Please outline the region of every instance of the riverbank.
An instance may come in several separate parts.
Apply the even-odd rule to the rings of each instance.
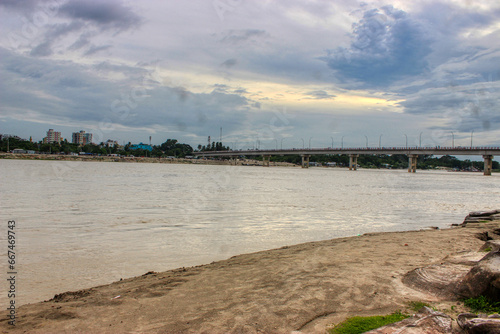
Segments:
[[[289,333],[296,330],[305,333],[324,333],[327,326],[354,315],[386,314],[398,310],[405,310],[411,301],[429,302],[438,309],[460,311],[461,306],[456,303],[409,288],[402,283],[402,276],[413,269],[440,262],[444,257],[466,250],[476,251],[485,243],[477,238],[478,233],[492,231],[500,226],[500,220],[446,229],[433,229],[409,232],[372,233],[354,237],[307,243],[273,250],[241,255],[206,265],[158,273],[150,272],[140,276],[93,288],[60,294],[50,301],[22,306],[17,310],[16,327],[9,326],[4,316],[0,324],[1,332],[65,332],[134,333],[138,332],[199,333],[243,332],[248,333]]]
[[[92,162],[114,162],[137,163],[151,163],[184,164],[224,165],[262,166],[262,161],[251,159],[238,159],[234,160],[216,159],[198,159],[176,158],[141,157],[123,156],[124,157],[110,156],[75,155],[42,154],[27,154],[5,153],[0,153],[0,159],[36,160],[63,161]],[[293,167],[301,167],[298,165],[285,162],[271,162],[270,166]]]
[[[254,159],[234,159],[202,158],[194,159],[165,157],[161,158],[155,157],[111,156],[74,155],[44,154],[29,154],[7,153],[4,152],[0,154],[0,159],[38,160],[60,161],[109,162],[144,163],[189,164],[214,165],[260,166],[262,166],[264,162]],[[271,161],[269,166],[290,167],[302,167],[298,164],[283,162]],[[456,170],[449,167],[436,167],[435,170],[444,170],[452,172],[468,172],[478,173],[482,171],[478,170]],[[336,167],[311,165],[311,167],[334,168],[347,168],[349,167],[335,166]],[[495,169],[491,171],[497,174],[500,170]],[[377,168],[372,165],[367,168]]]

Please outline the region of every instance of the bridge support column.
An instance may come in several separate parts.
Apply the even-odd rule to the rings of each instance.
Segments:
[[[360,156],[357,154],[351,154],[349,157],[349,170],[357,170],[357,158]]]
[[[415,173],[416,171],[417,165],[417,161],[418,155],[411,154],[407,157],[409,157],[409,165],[408,170],[409,174],[411,172]]]
[[[309,163],[310,155],[302,155],[302,168],[307,168],[309,167]]]
[[[484,175],[489,176],[491,175],[492,171],[492,162],[493,156],[491,155],[483,155],[484,161]]]
[[[269,167],[270,165],[270,155],[263,155],[263,166],[265,167]]]

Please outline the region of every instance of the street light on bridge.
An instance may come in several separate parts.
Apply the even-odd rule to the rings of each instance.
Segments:
[[[472,130],[471,133],[471,149],[473,146],[473,138],[474,130]]]
[[[301,138],[303,145],[303,150],[305,147],[304,140],[305,139]]]
[[[454,148],[454,134],[455,133],[451,132],[452,136],[452,148]]]
[[[368,148],[368,138],[365,134],[366,144],[366,148]]]
[[[345,136],[342,136],[341,141],[341,147],[343,150],[343,145],[344,141],[343,141]]]
[[[283,149],[283,140],[286,138],[282,138],[281,141],[281,149]]]
[[[381,148],[381,142],[382,134],[380,134],[379,139],[379,148]]]
[[[422,137],[423,132],[420,132],[419,137],[419,147],[421,147],[421,143]]]
[[[333,148],[334,142],[333,136],[332,138],[331,136],[332,145],[331,143],[331,148]]]
[[[408,137],[405,133],[404,135],[406,138],[406,148],[408,148]]]
[[[274,140],[275,142],[275,148],[277,151],[278,143],[276,137]]]
[[[311,149],[311,139],[314,137],[310,137],[309,140],[309,149]]]

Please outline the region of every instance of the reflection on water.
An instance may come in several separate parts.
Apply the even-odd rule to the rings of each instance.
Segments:
[[[88,287],[142,274],[151,270],[158,271],[206,263],[239,254],[299,243],[378,231],[412,230],[431,226],[446,227],[453,223],[460,223],[469,211],[499,208],[500,176],[486,177],[479,173],[458,173],[419,171],[414,175],[402,170],[359,170],[354,172],[343,169],[311,168],[277,168],[193,165],[79,162],[0,160],[0,187],[4,233],[0,237],[5,245],[5,225],[8,219],[16,219],[18,236],[19,304],[51,298],[56,293]],[[5,260],[6,250],[2,250]]]

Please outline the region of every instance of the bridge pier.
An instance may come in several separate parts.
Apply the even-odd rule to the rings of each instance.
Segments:
[[[416,173],[418,155],[449,155],[456,156],[467,155],[482,156],[484,160],[484,175],[492,175],[493,163],[494,156],[500,156],[500,147],[452,147],[454,148],[428,147],[424,148],[418,147],[382,148],[384,147],[372,148],[367,147],[365,148],[343,148],[305,149],[307,148],[297,149],[248,150],[242,151],[219,151],[193,152],[194,156],[203,158],[212,157],[217,157],[232,158],[230,164],[237,164],[240,156],[263,156],[263,166],[270,167],[270,157],[278,155],[282,156],[287,155],[301,156],[302,164],[302,168],[308,168],[310,164],[310,159],[311,155],[349,155],[349,170],[357,170],[357,163],[359,155],[384,155],[399,154],[408,156],[409,161],[408,172]]]
[[[492,162],[493,156],[491,155],[483,155],[484,161],[484,175],[486,176],[490,176],[492,172]]]
[[[270,157],[272,156],[268,155],[263,155],[263,166],[265,167],[269,167],[270,165]]]
[[[357,154],[350,154],[349,159],[349,170],[357,170],[357,158],[360,156]]]
[[[410,154],[409,156],[408,154],[409,160],[409,165],[408,170],[409,174],[411,172],[415,173],[416,171],[417,165],[417,161],[418,155]]]
[[[309,163],[310,155],[303,155],[301,156],[302,158],[302,168],[307,168],[309,167]]]

